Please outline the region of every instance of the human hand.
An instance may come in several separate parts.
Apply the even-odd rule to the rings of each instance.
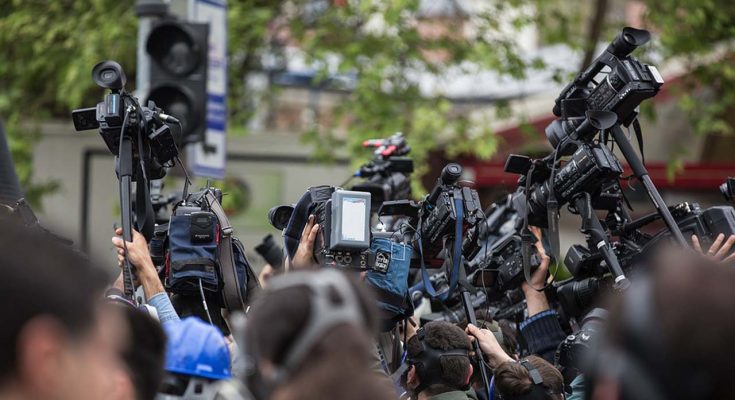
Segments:
[[[731,252],[732,247],[735,243],[735,235],[730,235],[728,239],[724,242],[725,236],[724,234],[719,234],[706,252],[702,248],[699,239],[696,235],[692,235],[692,244],[695,249],[703,255],[716,261],[725,263],[735,261],[735,252]]]
[[[541,262],[537,269],[531,274],[531,279],[530,283],[525,281],[521,284],[523,292],[536,291],[534,288],[538,289],[544,287],[547,281],[547,275],[550,263],[550,257],[546,254],[541,240],[542,236],[542,233],[540,228],[534,226],[530,226],[529,229],[537,239],[535,244],[536,250]]]
[[[123,233],[121,228],[117,228],[115,232],[116,236],[112,238],[113,245],[117,248],[118,256],[118,266],[122,268],[124,263],[126,251],[124,247],[127,247],[128,261],[136,268],[133,272],[135,280],[137,278],[143,286],[146,297],[149,298],[159,293],[164,292],[164,289],[150,255],[148,245],[144,236],[133,229],[133,241],[124,243],[122,238],[120,237]],[[135,282],[136,286],[139,283]]]
[[[122,237],[123,232],[121,227],[115,230],[116,236],[112,237],[112,242],[117,250],[118,266],[122,268],[124,263],[127,246],[127,257],[129,261],[136,269],[138,273],[147,274],[151,273],[157,274],[150,255],[148,245],[144,236],[133,229],[133,241],[124,243]]]
[[[274,275],[275,271],[273,267],[269,264],[266,264],[260,272],[258,276],[258,280],[261,286],[261,287],[265,288],[267,284],[267,281]]]
[[[295,269],[307,269],[312,267],[314,263],[314,258],[313,254],[314,250],[314,246],[319,230],[319,224],[315,224],[315,215],[310,215],[307,223],[305,224],[296,253],[291,261],[291,266]]]
[[[486,329],[481,329],[469,323],[465,331],[469,336],[471,343],[477,341],[481,350],[486,356],[489,366],[494,369],[495,368],[504,362],[512,360],[512,358],[502,349],[495,336],[492,332]]]

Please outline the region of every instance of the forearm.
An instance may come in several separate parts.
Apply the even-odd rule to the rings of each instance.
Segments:
[[[158,314],[159,321],[163,324],[173,321],[177,321],[180,319],[171,302],[166,292],[160,292],[148,298],[147,296],[148,304],[154,307]]]
[[[539,292],[532,288],[524,288],[523,292],[525,296],[528,313],[529,318],[544,311],[549,310],[550,308],[548,301],[544,292]]]
[[[165,290],[156,270],[156,269],[151,260],[147,260],[145,264],[138,268],[139,281],[143,287],[146,299],[150,299],[154,296],[160,293],[165,293]]]
[[[486,361],[490,368],[494,370],[499,366],[505,362],[515,360],[503,351],[501,350],[493,353],[485,353]]]
[[[547,310],[536,314],[522,322],[519,327],[519,332],[524,344],[523,354],[535,354],[545,359],[550,362],[553,362],[553,356],[559,344],[566,336],[559,322],[557,313],[553,310]]]

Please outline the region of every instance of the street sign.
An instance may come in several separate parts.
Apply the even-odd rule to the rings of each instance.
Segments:
[[[223,179],[225,175],[227,114],[226,110],[227,88],[227,11],[226,0],[190,0],[189,13],[189,19],[194,22],[209,23],[208,75],[207,80],[207,107],[205,141],[188,146],[188,160],[189,168],[195,176],[217,179]]]

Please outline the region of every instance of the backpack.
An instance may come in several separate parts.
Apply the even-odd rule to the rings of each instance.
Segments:
[[[245,310],[251,296],[259,287],[258,280],[245,254],[243,245],[234,235],[233,229],[221,205],[221,193],[218,189],[210,188],[188,195],[186,201],[177,205],[169,222],[168,237],[168,253],[165,270],[167,291],[184,295],[199,295],[204,291],[221,293],[222,306],[229,311]]]

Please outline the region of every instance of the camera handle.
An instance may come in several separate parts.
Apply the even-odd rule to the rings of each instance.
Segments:
[[[661,196],[650,177],[648,172],[643,163],[636,153],[619,124],[609,129],[609,130],[623,155],[632,169],[633,173],[643,184],[649,197],[664,221],[676,241],[685,248],[689,248],[688,244],[670,212],[668,207]]]
[[[625,290],[630,286],[630,282],[626,277],[622,268],[607,239],[607,236],[599,220],[595,214],[591,202],[591,198],[589,193],[583,193],[574,198],[574,205],[576,210],[582,218],[582,228],[579,230],[587,236],[589,246],[595,248],[600,253],[614,278],[614,288],[617,290]]]
[[[123,243],[132,242],[132,213],[131,190],[132,178],[133,172],[132,139],[126,132],[126,124],[128,117],[127,109],[122,127],[118,157],[118,171],[120,198],[121,218],[123,233]],[[127,298],[137,305],[134,293],[135,289],[133,277],[133,268],[128,258],[126,250],[125,254],[123,268],[123,275],[124,293]]]

